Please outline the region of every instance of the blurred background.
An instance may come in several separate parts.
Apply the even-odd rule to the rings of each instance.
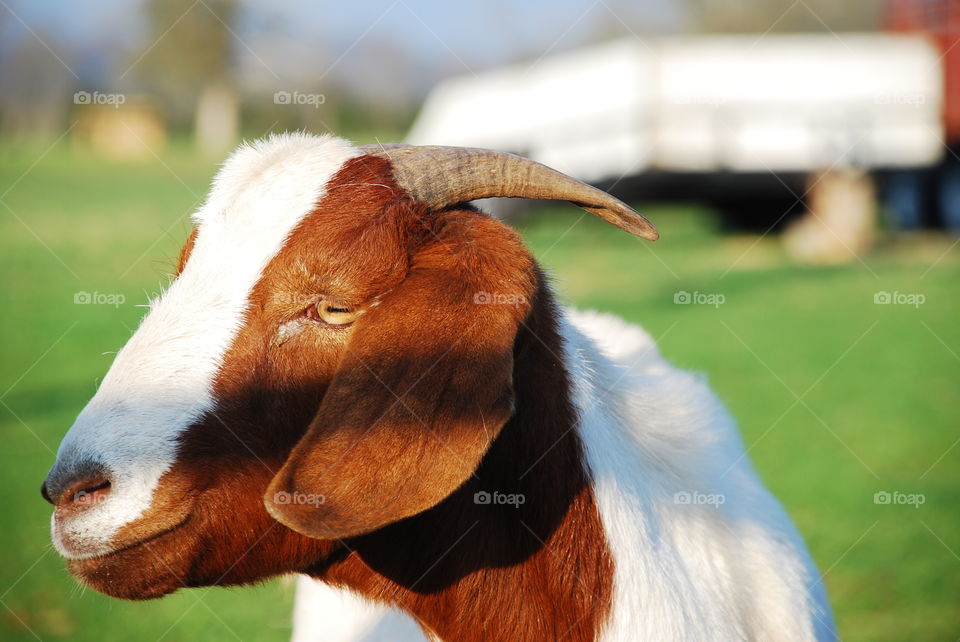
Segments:
[[[0,639],[286,639],[293,585],[284,578],[255,588],[191,590],[150,603],[123,603],[78,587],[48,542],[49,509],[37,492],[61,438],[143,313],[141,306],[165,284],[216,166],[239,141],[293,129],[334,133],[354,140],[475,145],[522,153],[602,187],[633,204],[656,223],[663,237],[652,245],[624,235],[571,206],[513,201],[488,202],[489,210],[516,225],[568,303],[615,313],[650,330],[672,362],[705,374],[735,415],[759,473],[797,522],[825,579],[844,640],[956,640],[960,635],[960,287],[960,0],[562,0],[436,2],[388,0],[355,3],[236,0],[0,0],[0,317],[0,429],[5,508],[0,543]]]

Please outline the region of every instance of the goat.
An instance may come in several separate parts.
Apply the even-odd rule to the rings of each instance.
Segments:
[[[667,364],[646,332],[611,317],[559,308],[539,266],[512,230],[468,205],[474,199],[499,196],[568,200],[635,235],[654,241],[658,234],[647,220],[613,197],[530,160],[487,150],[389,145],[358,147],[335,137],[288,134],[243,146],[224,163],[195,219],[171,284],[151,308],[65,436],[41,493],[54,507],[51,538],[75,578],[101,592],[124,599],[154,599],[183,587],[244,584],[293,571],[410,615],[428,637],[444,640],[834,639],[832,620],[819,575],[786,514],[756,478],[730,417],[702,380]]]

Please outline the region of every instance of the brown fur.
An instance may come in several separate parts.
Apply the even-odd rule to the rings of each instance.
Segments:
[[[120,597],[139,599],[159,596],[183,586],[244,583],[296,570],[395,605],[415,615],[426,629],[447,640],[594,640],[610,607],[613,569],[587,475],[556,324],[556,309],[539,270],[513,231],[471,209],[428,211],[393,184],[387,160],[367,156],[349,161],[328,186],[328,193],[268,267],[252,293],[248,314],[214,386],[219,409],[185,431],[177,461],[161,481],[150,512],[117,534],[124,550],[102,558],[69,562],[71,571],[96,589]],[[301,313],[323,294],[364,312],[348,329],[310,325]],[[473,495],[481,491],[523,495],[521,506],[475,504]],[[514,303],[476,304],[477,292],[515,296]],[[291,322],[309,324],[286,340],[277,340],[277,328]],[[277,502],[278,492],[316,500],[308,503]],[[193,233],[181,252],[178,273],[189,260]]]
[[[193,228],[184,243],[179,253],[175,272],[175,276],[178,276],[183,270],[189,257],[192,252],[195,243],[198,230],[197,228]]]

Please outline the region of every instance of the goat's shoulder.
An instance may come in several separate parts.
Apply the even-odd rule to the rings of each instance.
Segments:
[[[698,465],[696,453],[708,454],[714,459],[738,458],[743,449],[735,423],[702,373],[688,371],[674,365],[663,356],[654,338],[644,329],[610,314],[564,308],[562,324],[568,367],[572,375],[575,396],[590,400],[583,420],[588,420],[597,413],[604,414],[640,443],[644,450],[670,448],[676,449],[675,457],[668,452],[658,453],[678,466]]]
[[[765,488],[751,466],[736,425],[703,376],[670,365],[646,331],[610,315],[566,309],[562,323],[567,362],[593,487],[616,566],[613,616],[607,633],[614,640],[642,631],[647,639],[747,637],[751,638],[830,639],[829,612],[815,568],[784,510]]]

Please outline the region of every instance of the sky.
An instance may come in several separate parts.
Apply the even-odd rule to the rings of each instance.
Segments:
[[[388,80],[393,68],[405,67],[419,72],[411,81],[426,85],[443,76],[476,72],[509,61],[567,50],[612,33],[675,33],[685,29],[684,3],[671,0],[473,0],[440,2],[436,0],[382,0],[305,2],[301,0],[241,0],[239,18],[236,25],[235,54],[244,80],[252,85],[279,86],[330,73],[341,80],[361,82]],[[153,35],[144,14],[145,0],[0,0],[0,52],[27,38],[40,39],[80,77],[103,76],[111,56],[125,63],[149,50]],[[190,11],[205,11],[203,0],[199,0]],[[118,74],[113,70],[95,81],[103,82]]]

